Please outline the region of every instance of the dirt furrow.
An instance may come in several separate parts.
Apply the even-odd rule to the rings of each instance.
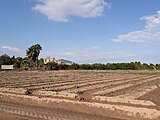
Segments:
[[[71,111],[55,108],[50,109],[52,108],[42,107],[37,107],[20,104],[7,103],[3,101],[1,101],[0,106],[0,113],[6,113],[8,115],[17,115],[23,117],[24,119],[37,120],[95,120],[93,119],[100,120],[107,120],[105,119],[114,120],[120,120],[120,119],[104,117],[95,115],[94,116],[92,115]],[[11,120],[13,118],[9,119]]]
[[[147,79],[155,77],[156,76],[145,76],[147,77],[139,78],[127,79],[119,81],[114,81],[106,83],[98,84],[97,86],[97,84],[92,86],[88,86],[77,89],[65,91],[63,92],[67,92],[76,93],[80,91],[84,91],[85,93],[89,93],[94,94],[96,92],[102,91],[107,88],[111,89],[109,88],[114,87],[130,83],[133,83],[140,80],[143,81],[145,79]]]
[[[46,90],[57,91],[70,92],[72,89],[74,91],[78,89],[79,91],[79,89],[83,89],[85,87],[91,86],[90,87],[95,85],[99,85],[103,84],[103,85],[108,83],[112,83],[116,81],[126,81],[126,78],[122,77],[118,77],[120,78],[114,78],[116,79],[110,78],[112,79],[108,78],[102,79],[97,78],[99,79],[95,79],[91,81],[86,81],[81,84],[81,83],[70,84],[67,86],[63,86],[52,88],[53,87],[49,88],[44,89]],[[138,77],[130,77],[127,79],[133,79]]]
[[[139,78],[128,79],[130,80],[127,79],[125,82],[124,80],[119,82],[120,81],[113,81],[112,83],[99,85],[97,86],[98,85],[93,86],[80,89],[79,88],[76,92],[79,91],[85,91],[85,93],[91,93],[96,95],[100,92],[104,93],[102,92],[107,89],[107,90],[115,87],[122,86],[128,84],[135,84],[136,81],[145,81],[143,80],[153,78],[156,76],[145,76],[147,77]],[[69,91],[71,92],[75,92],[76,91]]]
[[[60,81],[56,82],[53,82],[52,84],[52,82],[48,84],[47,83],[43,85],[39,84],[41,85],[37,85],[29,87],[28,88],[38,89],[42,89],[42,87],[45,91],[46,90],[50,88],[53,89],[53,87],[61,87],[71,85],[81,84],[82,82],[82,84],[88,82],[99,82],[104,80],[115,79],[113,78],[105,78],[99,79],[101,78],[89,79],[91,78],[87,79],[86,78],[81,80],[77,80],[63,81],[65,80],[58,82]]]
[[[95,93],[94,94],[98,95],[96,94],[103,96],[115,96],[126,93],[129,89],[134,88],[134,89],[139,86],[146,84],[153,83],[151,82],[158,81],[156,80],[160,78],[160,77],[152,77],[154,78],[150,78],[140,81],[135,82],[137,83],[128,84],[116,87],[111,89],[112,88],[106,89],[103,91],[97,91],[99,92]]]
[[[57,120],[56,117],[49,115],[47,115],[43,113],[38,113],[31,111],[23,110],[22,108],[22,110],[15,108],[11,108],[7,106],[8,107],[4,106],[6,107],[2,106],[4,107],[0,106],[0,111],[6,112],[6,113],[19,115],[26,116],[34,118],[37,118],[51,120]]]
[[[11,87],[13,88],[18,86],[21,87],[27,87],[34,86],[32,87],[36,86],[47,85],[49,83],[53,84],[52,83],[52,82],[55,83],[58,81],[60,83],[76,81],[80,81],[94,79],[98,78],[95,76],[91,77],[87,76],[89,77],[83,77],[85,78],[81,77],[76,77],[76,79],[73,77],[65,78],[57,77],[53,79],[49,78],[42,78],[40,77],[35,79],[33,78],[29,78],[21,79],[21,81],[19,82],[13,80],[15,79],[11,80],[13,79],[8,80],[3,83],[0,83],[0,87]],[[117,78],[114,76],[106,76],[111,79],[113,78]],[[12,81],[14,81],[14,85],[13,83]],[[99,78],[101,78],[101,77],[97,77]],[[102,78],[104,78],[103,76]]]
[[[140,100],[149,100],[155,103],[160,107],[160,87],[158,87],[158,88],[152,91],[151,91],[144,95],[138,98]]]

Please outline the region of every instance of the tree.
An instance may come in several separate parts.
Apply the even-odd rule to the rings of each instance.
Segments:
[[[38,57],[40,53],[40,52],[42,49],[42,47],[38,44],[34,44],[36,45],[32,45],[30,48],[29,47],[27,51],[26,49],[26,54],[28,57],[30,61],[30,66],[32,66],[34,62],[37,68],[38,64]]]
[[[69,69],[78,70],[80,66],[81,65],[75,63],[71,65],[70,64]]]
[[[53,62],[50,62],[46,64],[46,69],[49,70],[59,70],[59,65],[57,63]]]
[[[65,70],[69,69],[69,65],[63,64],[58,64],[59,68],[59,70]]]
[[[43,67],[44,65],[44,59],[42,58],[38,61],[39,67]]]
[[[25,58],[21,61],[20,68],[28,70],[30,66],[30,63],[29,58]]]
[[[14,64],[13,62],[14,68],[18,69],[16,68],[20,68],[23,60],[23,58],[19,57],[18,57],[14,59]]]
[[[5,54],[1,56],[0,57],[0,65],[11,65],[12,63],[12,59],[10,58],[11,57]]]

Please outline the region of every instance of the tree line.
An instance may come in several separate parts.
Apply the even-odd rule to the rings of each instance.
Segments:
[[[91,64],[77,64],[75,63],[71,65],[62,64],[58,64],[53,62],[50,62],[46,64],[44,64],[44,62],[43,58],[39,59],[34,62],[29,59],[31,58],[25,57],[26,58],[12,56],[11,58],[9,55],[7,55],[5,54],[0,56],[0,65],[13,65],[14,67],[14,69],[31,70],[37,68],[35,69],[52,70],[150,70],[155,69],[160,70],[160,64],[149,64],[143,63],[143,64],[139,62],[121,63],[111,63],[103,64],[99,63]]]
[[[21,70],[30,70],[34,69],[51,70],[151,70],[153,69],[160,70],[160,64],[150,64],[138,62],[122,63],[111,63],[103,64],[99,63],[91,64],[77,64],[75,63],[71,65],[62,64],[58,64],[53,62],[50,62],[46,64],[44,64],[44,58],[38,59],[38,57],[42,48],[39,44],[34,44],[36,45],[33,45],[29,48],[26,51],[26,57],[22,58],[23,57],[16,57],[14,56],[10,57],[9,55],[5,54],[0,56],[0,66],[3,65],[13,65],[14,67],[14,69]]]
[[[16,56],[10,57],[9,55],[5,54],[0,56],[0,65],[13,65],[14,67],[14,69],[23,69],[25,70],[30,69],[28,70],[33,69],[35,69],[43,67],[44,63],[43,59],[40,59],[39,61],[38,57],[42,48],[39,44],[34,44],[36,45],[33,45],[26,50],[26,57],[22,58],[23,57],[14,57]]]
[[[99,63],[91,64],[75,64],[75,63],[71,65],[69,65],[61,64],[59,65],[55,63],[50,62],[52,63],[48,63],[46,66],[48,70],[160,70],[160,64],[155,64],[157,65],[144,63],[142,65],[140,62],[136,62],[124,63],[111,63],[103,64]]]

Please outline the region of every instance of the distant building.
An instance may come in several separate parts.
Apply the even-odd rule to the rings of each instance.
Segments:
[[[55,60],[57,59],[50,57],[48,57],[44,59],[44,64],[46,64],[50,62],[54,62],[58,64],[61,64],[72,65],[74,62],[67,60],[62,59],[58,60]]]
[[[13,70],[13,65],[1,65],[1,69],[4,70]]]
[[[57,60],[54,58],[48,57],[44,59],[44,64],[46,64],[50,62],[53,62],[57,63]]]

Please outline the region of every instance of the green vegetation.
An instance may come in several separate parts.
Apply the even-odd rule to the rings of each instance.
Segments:
[[[27,51],[26,49],[26,56],[28,56],[24,58],[20,57],[15,58],[15,56],[11,57],[5,54],[0,56],[0,66],[3,65],[13,65],[14,67],[14,69],[21,69],[25,70],[32,69],[43,68],[44,64],[43,59],[38,60],[38,57],[42,48],[39,44],[35,44],[37,45],[33,45],[29,48],[28,49]]]
[[[50,62],[46,64],[46,69],[49,70],[58,70],[59,69],[59,65],[58,64],[53,62]]]
[[[12,59],[10,58],[11,57],[5,54],[1,56],[0,57],[0,65],[8,65],[12,64]]]
[[[102,64],[98,63],[92,64],[75,64],[75,63],[71,65],[62,64],[58,64],[53,62],[50,62],[45,65],[44,62],[43,58],[42,57],[39,61],[38,59],[32,61],[32,59],[27,57],[23,58],[19,57],[15,58],[14,56],[12,57],[9,56],[5,54],[5,55],[0,56],[0,65],[14,65],[14,69],[30,70],[35,68],[37,69],[54,70],[152,70],[157,69],[155,70],[160,70],[160,64],[155,64],[157,65],[151,64],[147,64],[145,63],[141,64],[140,62],[122,63],[112,63]]]
[[[34,45],[33,45],[29,48],[28,49],[27,51],[26,49],[26,54],[29,60],[29,67],[33,68],[34,67],[38,67],[38,57],[40,53],[40,52],[42,49],[42,47],[38,44]]]
[[[29,48],[26,51],[26,56],[28,57],[23,58],[19,57],[15,58],[15,56],[11,57],[5,54],[0,56],[0,65],[14,65],[14,69],[27,70],[37,69],[54,70],[156,70],[160,70],[160,64],[155,64],[157,65],[152,64],[148,64],[144,63],[143,64],[139,62],[123,63],[111,63],[103,64],[99,63],[91,64],[76,64],[76,63],[69,65],[63,64],[59,64],[52,62],[50,62],[46,64],[44,64],[44,61],[42,57],[39,61],[38,57],[42,48],[39,44],[34,44],[36,45],[33,45]]]
[[[153,70],[155,69],[160,70],[160,64],[152,65],[154,64],[145,64],[147,63],[142,64],[139,62],[132,62],[130,63],[114,63],[102,64],[98,63],[94,64],[73,64],[69,66],[68,65],[68,69],[74,69],[72,70],[76,69],[77,71],[77,69],[82,70]]]

